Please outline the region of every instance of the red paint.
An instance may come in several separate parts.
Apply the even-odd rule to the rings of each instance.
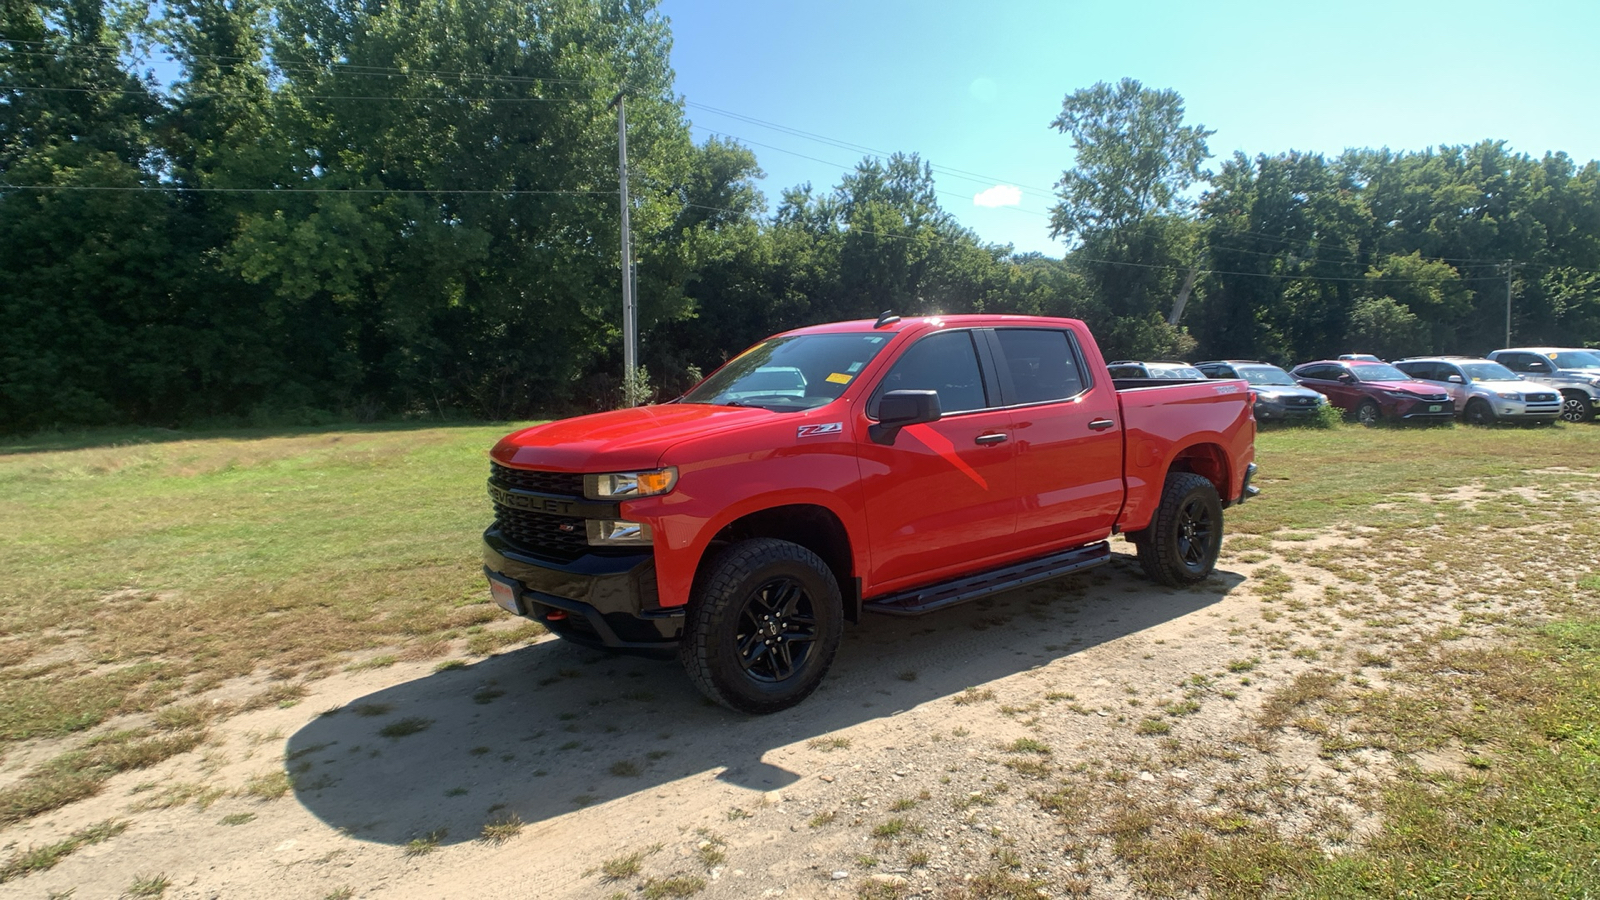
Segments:
[[[1218,380],[1117,392],[1088,327],[1078,320],[1011,316],[958,316],[907,319],[876,331],[893,338],[856,376],[838,399],[816,410],[783,413],[754,408],[670,404],[580,417],[520,431],[503,439],[491,453],[499,463],[517,467],[589,473],[677,466],[679,482],[670,494],[623,502],[623,516],[652,526],[659,599],[665,607],[685,604],[699,563],[717,532],[744,516],[774,507],[801,504],[823,507],[842,523],[848,536],[851,574],[861,579],[866,599],[1090,542],[1148,526],[1167,473],[1175,464],[1211,477],[1225,501],[1239,499],[1246,467],[1253,459],[1254,418],[1244,382]],[[1072,399],[948,415],[936,422],[904,428],[891,446],[868,437],[867,400],[897,358],[917,339],[941,330],[1011,327],[1071,331],[1094,386]],[[871,320],[823,325],[791,333],[873,331]],[[798,435],[803,426],[843,422],[838,433]],[[976,438],[1004,433],[1005,442],[978,444]]]

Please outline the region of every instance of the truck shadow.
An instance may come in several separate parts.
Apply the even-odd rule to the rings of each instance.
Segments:
[[[802,776],[763,760],[773,750],[954,695],[1215,605],[1245,579],[1221,570],[1206,583],[1187,590],[1160,589],[1142,578],[1131,558],[1119,555],[1099,570],[1032,586],[921,618],[868,617],[858,626],[849,626],[835,663],[817,693],[794,709],[766,717],[744,717],[704,701],[675,662],[606,655],[552,640],[377,691],[313,720],[289,739],[286,758],[299,802],[328,825],[363,840],[398,845],[430,833],[443,844],[468,841],[496,813],[534,824],[590,805],[650,791],[678,779],[718,771],[716,778],[757,791],[779,790]]]

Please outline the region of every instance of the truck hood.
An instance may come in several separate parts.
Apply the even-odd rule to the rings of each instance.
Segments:
[[[490,452],[493,459],[503,464],[524,468],[573,472],[629,471],[656,468],[665,449],[686,438],[700,437],[771,419],[776,414],[766,409],[695,404],[666,404],[605,412],[561,420],[528,428],[504,437]]]

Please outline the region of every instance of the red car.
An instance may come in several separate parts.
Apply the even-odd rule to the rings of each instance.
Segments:
[[[1115,384],[1088,329],[1078,320],[994,315],[902,319],[888,316],[800,329],[762,341],[672,403],[590,415],[517,431],[492,448],[489,488],[496,519],[484,535],[484,558],[493,596],[507,611],[539,621],[566,641],[615,650],[676,653],[691,679],[710,699],[741,712],[767,714],[799,703],[817,686],[834,655],[844,624],[866,612],[912,616],[1107,562],[1114,532],[1133,540],[1146,573],[1164,585],[1192,585],[1211,574],[1222,537],[1222,509],[1252,495],[1254,421],[1248,383],[1235,380],[1145,386]]]
[[[1331,404],[1343,410],[1361,424],[1371,426],[1383,421],[1451,421],[1454,415],[1454,404],[1448,393],[1433,385],[1414,379],[1388,363],[1342,359],[1310,362],[1297,366],[1291,373],[1298,383],[1326,395]]]

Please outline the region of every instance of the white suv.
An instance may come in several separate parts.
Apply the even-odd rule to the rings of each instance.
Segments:
[[[1559,391],[1563,399],[1561,418],[1570,422],[1586,422],[1594,417],[1596,406],[1600,404],[1600,355],[1586,350],[1571,348],[1533,347],[1504,349],[1487,354],[1487,358],[1497,362],[1526,379],[1552,386]]]
[[[1502,419],[1522,422],[1551,423],[1562,413],[1563,399],[1556,389],[1542,383],[1524,379],[1497,362],[1469,357],[1442,356],[1399,360],[1394,366],[1414,378],[1428,382],[1447,391],[1455,402],[1455,408],[1466,422],[1489,426]]]

